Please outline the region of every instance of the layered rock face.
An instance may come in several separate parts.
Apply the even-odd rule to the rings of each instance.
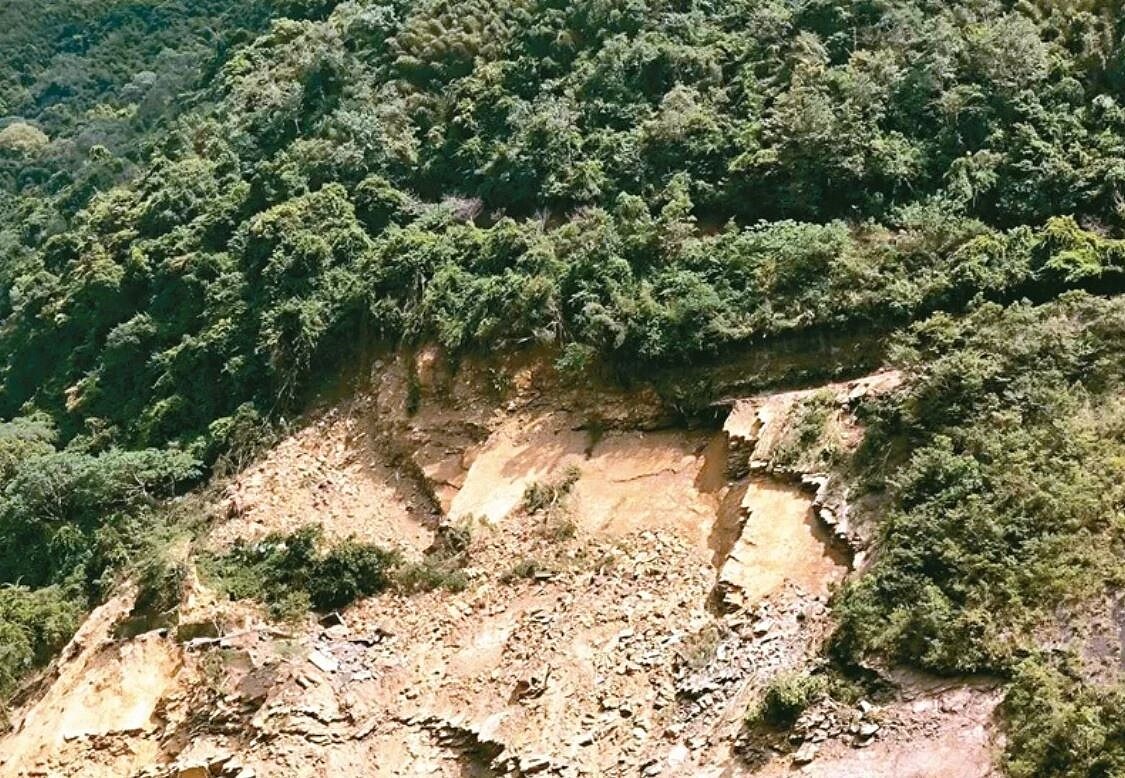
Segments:
[[[778,674],[815,667],[831,626],[830,594],[863,560],[865,533],[850,522],[845,485],[783,450],[798,408],[815,393],[840,446],[856,446],[862,434],[850,410],[863,394],[894,390],[899,376],[887,373],[823,387],[731,399],[720,426],[683,425],[653,391],[567,386],[542,359],[450,368],[439,354],[426,352],[381,364],[355,397],[317,413],[247,469],[215,488],[209,532],[195,544],[213,550],[315,522],[332,538],[354,537],[398,549],[406,559],[419,559],[453,526],[470,538],[462,591],[389,592],[360,601],[340,613],[284,625],[270,623],[253,604],[225,602],[190,575],[175,626],[116,638],[134,596],[128,588],[96,611],[21,710],[0,746],[0,775],[148,776],[699,775],[784,774],[795,760],[817,775],[948,775],[939,769],[958,760],[958,776],[988,774],[993,737],[988,722],[996,700],[989,688],[931,686],[913,678],[879,705],[823,703],[798,722],[790,752],[748,752],[743,718]]]

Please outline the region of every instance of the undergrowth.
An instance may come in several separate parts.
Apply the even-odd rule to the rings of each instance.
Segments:
[[[1002,707],[1007,724],[1007,746],[1004,757],[1009,774],[1016,778],[1068,778],[1081,776],[1095,778],[1125,775],[1125,683],[1102,687],[1083,684],[1075,673],[1055,667],[1037,656],[1020,663],[1015,669],[1014,679]]]
[[[1004,708],[1011,729],[1005,768],[1017,776],[1107,776],[1120,774],[1125,755],[1121,724],[1121,686],[1100,687],[1057,655],[1040,655],[1042,629],[1056,629],[1059,612],[1082,612],[1081,605],[1115,597],[1125,588],[1125,394],[1125,298],[1102,299],[1072,292],[1047,305],[982,306],[963,319],[940,315],[917,325],[897,341],[896,360],[911,376],[904,390],[872,407],[867,438],[855,460],[868,489],[882,492],[887,504],[871,569],[845,586],[834,606],[841,624],[831,643],[834,657],[852,665],[876,656],[946,675],[985,673],[1013,679]]]
[[[824,676],[795,672],[778,676],[768,685],[759,704],[752,708],[747,715],[747,725],[754,726],[759,724],[779,729],[791,727],[804,710],[821,698],[826,693],[828,686]]]
[[[395,586],[405,593],[415,593],[442,589],[453,592],[462,591],[468,586],[468,578],[464,571],[468,558],[472,540],[471,525],[474,520],[471,515],[459,523],[444,523],[438,527],[435,541],[420,561],[404,562],[397,567],[394,573]]]
[[[200,568],[214,585],[233,599],[253,598],[266,603],[272,617],[290,620],[300,617],[311,608],[323,611],[341,607],[360,597],[375,594],[387,588],[392,582],[393,571],[401,562],[397,552],[349,539],[323,545],[321,528],[310,524],[288,535],[274,533],[257,542],[238,541],[224,554],[204,553],[200,558]]]
[[[832,390],[824,389],[814,393],[796,403],[790,412],[783,436],[771,457],[777,465],[802,471],[817,470],[839,464],[843,453],[836,424],[840,407]]]
[[[575,466],[569,466],[559,480],[552,482],[535,481],[528,485],[524,491],[521,504],[524,510],[529,514],[548,512],[562,506],[566,499],[581,476],[581,470]]]

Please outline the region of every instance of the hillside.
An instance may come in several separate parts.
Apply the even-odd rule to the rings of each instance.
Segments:
[[[114,624],[129,624],[136,591],[125,588],[91,616],[41,697],[25,707],[4,745],[18,765],[54,775],[272,775],[522,775],[741,774],[785,772],[792,757],[773,755],[743,728],[747,710],[772,678],[816,666],[831,624],[827,598],[867,541],[860,528],[829,530],[812,513],[841,509],[833,482],[769,467],[785,450],[788,414],[813,396],[823,397],[842,440],[856,441],[854,403],[897,387],[900,376],[887,373],[810,390],[741,398],[718,430],[683,428],[663,418],[662,407],[649,392],[567,390],[541,360],[503,362],[517,380],[500,398],[487,383],[492,363],[430,374],[415,413],[406,414],[407,362],[384,368],[368,391],[321,411],[259,461],[222,485],[209,508],[216,519],[198,541],[199,556],[292,531],[315,514],[329,539],[396,544],[411,564],[448,565],[432,592],[407,585],[323,618],[270,623],[261,612],[218,596],[204,566],[188,572],[165,635],[147,622],[130,641],[114,633]],[[984,727],[997,703],[995,680],[946,683],[931,679],[868,701],[826,699],[816,707],[832,726],[802,722],[823,775],[901,775],[905,769],[944,770],[955,757],[970,775],[990,769],[995,734]],[[452,560],[440,541],[450,526],[468,538]],[[556,487],[549,502],[533,496]]]
[[[388,774],[782,774],[794,761],[812,775],[941,775],[962,758],[961,775],[1110,776],[1125,773],[1125,390],[1125,107],[1125,8],[1098,0],[777,0],[724,3],[644,1],[88,0],[57,5],[11,0],[0,16],[0,520],[0,684],[12,730],[0,743],[4,774],[364,774],[377,759]]]

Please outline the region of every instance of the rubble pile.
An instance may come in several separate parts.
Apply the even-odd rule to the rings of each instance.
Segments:
[[[849,555],[835,541],[853,542],[842,487],[823,474],[781,472],[769,461],[798,391],[738,400],[721,431],[673,429],[653,393],[588,392],[545,382],[540,366],[516,366],[506,396],[480,388],[481,371],[450,372],[423,353],[413,366],[383,365],[372,392],[323,413],[231,480],[216,508],[216,526],[200,543],[212,548],[319,520],[328,534],[397,546],[407,558],[419,558],[451,527],[466,541],[463,591],[390,592],[294,624],[273,625],[250,603],[221,602],[193,575],[185,592],[179,627],[119,639],[112,629],[130,608],[128,594],[81,630],[49,690],[15,715],[15,730],[0,744],[0,776],[66,775],[162,778],[253,778],[257,776],[577,776],[740,775],[747,770],[737,753],[747,712],[776,675],[814,666],[832,626],[828,596],[848,571]],[[834,743],[863,752],[923,730],[890,709],[848,709],[826,700],[805,712],[776,759],[816,767]],[[556,482],[574,469],[573,489],[547,510],[526,507],[522,498],[530,485]],[[834,386],[843,413],[859,394],[893,386],[894,378],[876,377]],[[422,388],[419,408],[408,401],[411,386]],[[111,715],[130,699],[128,716]],[[81,698],[82,717],[67,703]]]

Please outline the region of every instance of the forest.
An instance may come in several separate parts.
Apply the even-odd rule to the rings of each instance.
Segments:
[[[49,660],[122,572],[142,559],[151,535],[174,520],[174,498],[208,481],[363,354],[438,342],[452,355],[546,345],[564,373],[668,370],[809,333],[853,332],[888,341],[890,360],[911,374],[906,391],[869,409],[869,439],[851,467],[889,502],[876,564],[838,595],[834,661],[854,665],[873,655],[943,674],[992,673],[1009,680],[1007,770],[1015,776],[1112,776],[1125,772],[1125,686],[1094,682],[1036,643],[1037,629],[1125,585],[1125,150],[1125,10],[1114,0],[88,0],[60,4],[9,0],[0,14],[0,428],[0,694]]]

